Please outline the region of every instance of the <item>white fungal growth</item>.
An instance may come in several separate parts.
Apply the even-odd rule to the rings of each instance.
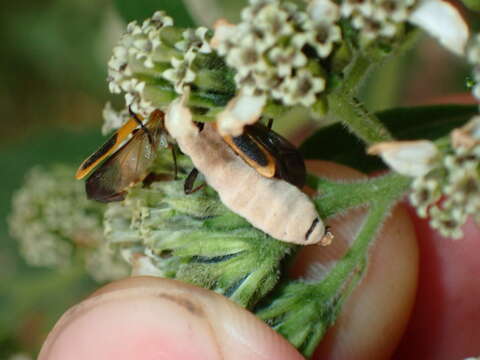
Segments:
[[[248,95],[241,92],[230,101],[224,111],[217,115],[217,120],[218,130],[221,135],[225,136],[227,135],[238,136],[242,134],[244,126],[255,123],[260,117],[266,102],[266,97],[261,95],[255,96]]]
[[[457,9],[450,3],[444,0],[421,0],[409,17],[409,21],[423,29],[438,40],[444,46],[449,50],[459,55],[464,55],[466,46],[469,36],[469,29],[465,20]]]
[[[435,144],[430,141],[424,140],[420,140],[418,141],[398,141],[384,142],[373,145],[368,150],[368,154],[380,155],[385,162],[394,170],[403,175],[415,177],[426,175],[434,167],[438,158],[439,152]]]
[[[208,184],[214,188],[218,193],[222,202],[233,211],[246,219],[254,226],[279,240],[302,245],[321,243],[325,235],[325,226],[316,211],[314,205],[306,195],[294,186],[282,180],[266,178],[262,176],[254,169],[245,163],[223,140],[216,130],[214,125],[206,123],[201,131],[193,124],[188,110],[183,103],[184,99],[177,99],[171,104],[166,116],[165,124],[168,131],[176,140],[181,150],[190,157],[195,166],[204,176]]]

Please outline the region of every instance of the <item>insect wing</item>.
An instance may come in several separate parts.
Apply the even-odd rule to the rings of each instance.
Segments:
[[[130,140],[121,148],[92,173],[86,182],[86,192],[88,198],[103,202],[119,201],[124,199],[125,192],[128,187],[144,179],[155,158],[155,154],[158,144],[160,133],[160,129],[158,126],[148,133],[148,132],[142,129],[138,129]],[[151,130],[152,126],[148,126],[149,130]]]
[[[136,127],[138,127],[138,122],[132,118],[126,123],[116,132],[95,152],[82,162],[77,171],[75,176],[77,179],[81,179],[87,175],[103,160],[119,148],[119,147],[129,134],[133,132]]]
[[[284,180],[300,188],[304,187],[306,180],[306,169],[303,157],[297,148],[286,139],[277,133],[260,124],[257,124],[246,127],[246,133],[253,137],[268,150],[269,153],[275,158],[276,166],[275,176]]]
[[[253,124],[255,125],[246,126],[242,135],[235,137],[224,137],[224,139],[231,148],[251,166],[263,176],[280,178],[300,188],[304,186],[306,179],[306,170],[303,158],[298,149],[287,140],[278,134],[261,124]]]
[[[275,176],[275,159],[263,145],[256,140],[254,136],[246,132],[242,133],[244,134],[234,137],[228,136],[223,137],[224,141],[248,164],[256,170],[260,175],[270,178]]]

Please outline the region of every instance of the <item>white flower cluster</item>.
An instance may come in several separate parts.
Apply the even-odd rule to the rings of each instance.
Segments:
[[[57,267],[65,266],[69,263],[76,242],[89,246],[96,244],[102,237],[101,213],[98,205],[86,199],[83,184],[72,179],[72,169],[58,166],[50,171],[36,166],[28,173],[23,188],[14,195],[12,214],[9,220],[11,234],[20,242],[21,250],[30,265]]]
[[[338,6],[330,0],[318,0],[312,2],[306,12],[300,10],[293,3],[276,0],[250,0],[250,5],[242,11],[242,22],[235,26],[227,25],[222,26],[223,35],[218,38],[217,52],[225,56],[227,64],[236,70],[235,80],[239,89],[248,95],[269,95],[287,105],[299,105],[310,106],[317,100],[317,96],[325,89],[326,83],[322,69],[317,61],[309,61],[305,51],[313,52],[319,58],[324,58],[330,55],[336,42],[341,41],[341,31],[336,22],[339,17]],[[329,16],[319,16],[322,12]]]
[[[340,7],[342,17],[350,18],[353,27],[360,30],[363,37],[367,40],[372,40],[380,37],[391,38],[396,35],[399,24],[407,21],[417,0],[343,0]]]
[[[480,222],[480,175],[477,167],[480,162],[480,116],[472,119],[470,123],[452,133],[453,151],[445,156],[435,169],[424,175],[416,178],[413,183],[410,198],[411,202],[416,208],[419,215],[424,218],[429,217],[431,226],[439,231],[442,235],[454,238],[460,238],[463,234],[461,228],[469,216],[473,216],[476,222]]]
[[[175,86],[175,91],[179,94],[183,94],[185,86],[191,83],[195,80],[196,74],[192,67],[195,59],[198,53],[206,54],[212,52],[207,35],[208,29],[204,27],[200,27],[195,30],[189,29],[183,32],[183,39],[175,44],[175,48],[182,53],[181,58],[177,57],[171,57],[171,64],[172,68],[165,70],[162,74],[163,77],[171,82]]]
[[[64,267],[70,264],[75,251],[80,248],[84,251],[86,262],[93,266],[87,266],[87,270],[94,279],[101,281],[114,279],[127,274],[125,264],[116,262],[112,253],[108,249],[104,249],[104,242],[102,222],[104,205],[88,200],[85,195],[84,184],[73,179],[74,169],[66,166],[56,166],[48,169],[37,167],[33,168],[27,175],[24,185],[13,197],[12,213],[9,219],[10,233],[20,242],[20,249],[24,257],[29,264],[34,266],[57,267]]]
[[[472,37],[472,39],[467,51],[467,58],[469,62],[473,65],[473,80],[475,83],[472,89],[472,93],[477,100],[480,101],[480,33]]]
[[[117,45],[113,50],[113,55],[108,64],[108,78],[109,88],[112,93],[118,93],[125,92],[125,99],[127,107],[130,106],[134,112],[147,116],[154,108],[151,103],[145,100],[142,94],[145,87],[145,83],[134,76],[134,73],[137,68],[143,68],[143,70],[154,69],[156,57],[159,51],[155,51],[161,46],[160,31],[165,27],[173,26],[173,20],[162,12],[158,11],[149,19],[145,20],[141,26],[135,21],[128,24],[126,32],[122,37]]]

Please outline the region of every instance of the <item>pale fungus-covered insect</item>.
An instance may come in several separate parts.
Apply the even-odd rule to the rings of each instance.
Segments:
[[[332,235],[325,231],[325,227],[310,199],[296,187],[285,181],[279,179],[262,177],[258,172],[243,161],[225,142],[217,132],[214,125],[206,123],[201,131],[193,122],[191,112],[184,104],[185,96],[172,102],[166,114],[166,127],[170,134],[177,142],[181,150],[190,157],[195,166],[204,176],[208,184],[217,191],[223,203],[233,211],[248,220],[251,224],[277,239],[283,241],[303,245],[308,245],[320,243],[326,245],[331,241]]]

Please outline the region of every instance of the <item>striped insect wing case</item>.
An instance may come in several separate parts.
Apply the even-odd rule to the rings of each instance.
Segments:
[[[284,180],[301,189],[305,184],[306,178],[306,169],[303,157],[295,146],[283,137],[262,124],[257,124],[246,126],[242,135],[235,137],[223,137],[227,144],[245,161],[257,171],[261,175],[269,178],[274,177]]]

